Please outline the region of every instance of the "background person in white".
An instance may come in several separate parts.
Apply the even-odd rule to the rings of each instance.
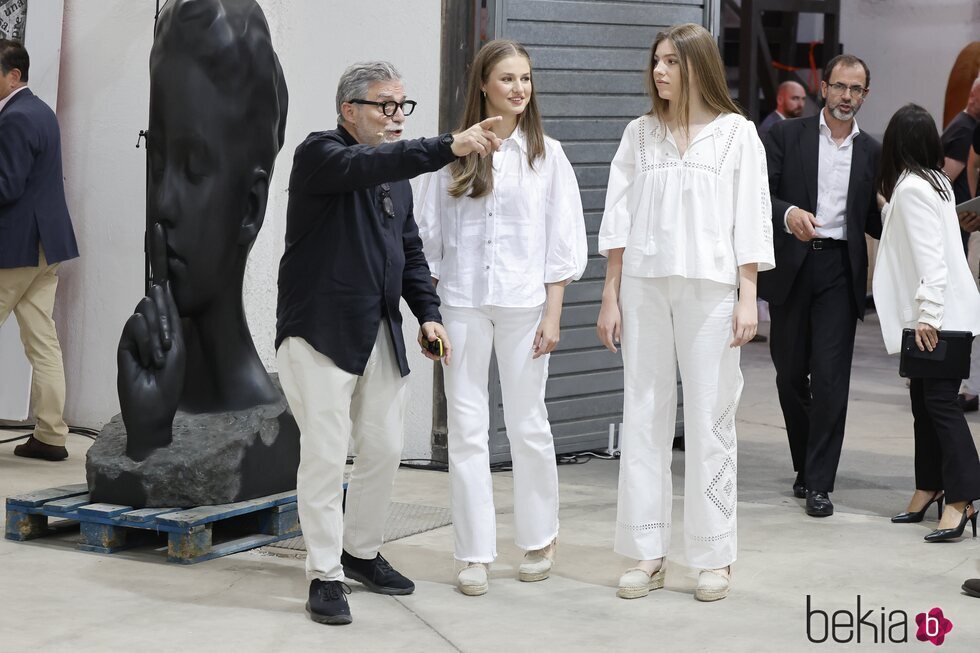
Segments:
[[[525,581],[544,580],[550,571],[558,528],[558,483],[554,445],[544,400],[549,354],[557,345],[565,284],[582,276],[587,262],[587,242],[580,196],[574,173],[558,142],[544,136],[532,85],[530,58],[522,45],[511,41],[490,41],[479,51],[471,69],[463,121],[503,116],[493,129],[504,142],[492,159],[466,157],[424,179],[416,205],[424,251],[441,300],[444,325],[455,346],[454,364],[444,370],[448,412],[448,442],[456,559],[468,564],[458,574],[461,592],[474,596],[487,592],[487,565],[496,558],[495,516],[489,465],[489,407],[488,378],[491,350],[496,352],[508,438],[513,458],[516,544],[527,552],[518,577]]]
[[[701,569],[695,597],[706,602],[723,598],[728,593],[730,565],[736,558],[736,441],[734,421],[742,386],[738,348],[751,340],[757,330],[756,270],[774,267],[765,155],[754,125],[745,119],[728,96],[721,59],[713,37],[699,25],[683,24],[658,34],[651,50],[646,82],[654,105],[649,113],[629,123],[611,167],[598,250],[609,258],[597,331],[604,345],[614,352],[621,335],[625,376],[624,421],[615,551],[640,561],[620,578],[618,597],[639,598],[664,585],[664,560],[670,544],[672,493],[670,465],[676,408],[676,367],[679,363],[684,392],[685,444],[685,542],[688,565]]]
[[[937,330],[980,332],[980,295],[964,258],[952,184],[939,166],[943,150],[936,126],[928,111],[911,103],[899,109],[891,119],[883,137],[879,191],[888,201],[873,283],[875,303],[886,348],[890,354],[900,353],[903,328],[915,329],[918,349],[933,351],[938,341]],[[957,402],[958,378],[911,378],[909,387],[914,423],[915,451],[915,491],[905,512],[892,518],[895,523],[920,523],[932,502],[947,503],[936,530],[926,536],[926,541],[942,541],[962,536],[967,519],[972,519],[975,534],[977,514],[971,502],[980,498],[980,461],[969,427]]]

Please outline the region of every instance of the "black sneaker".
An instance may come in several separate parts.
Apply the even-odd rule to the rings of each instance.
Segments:
[[[343,551],[341,558],[344,573],[347,578],[360,582],[373,592],[389,595],[404,595],[411,594],[415,588],[414,583],[392,568],[388,562],[379,554],[372,560],[357,558]]]
[[[346,595],[351,593],[351,588],[341,581],[323,581],[315,578],[310,584],[309,593],[309,599],[306,605],[306,609],[309,613],[312,620],[317,623],[332,625],[344,625],[352,623],[352,618]]]

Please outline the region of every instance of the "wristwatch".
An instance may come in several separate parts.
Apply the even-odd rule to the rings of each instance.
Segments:
[[[454,142],[454,136],[450,133],[446,133],[440,137],[440,143],[447,147],[451,147]]]

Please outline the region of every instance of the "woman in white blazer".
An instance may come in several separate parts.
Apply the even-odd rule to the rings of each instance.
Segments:
[[[943,155],[940,139],[933,119],[925,109],[911,103],[898,110],[890,121],[883,138],[879,190],[889,203],[884,210],[884,227],[877,256],[873,287],[874,299],[887,351],[891,354],[900,353],[902,329],[915,329],[918,349],[932,351],[938,341],[938,329],[980,332],[980,298],[963,253],[951,184],[942,171]],[[918,523],[934,501],[942,515],[937,529],[924,538],[930,543],[961,537],[967,521],[971,521],[975,537],[978,517],[972,502],[980,497],[980,460],[969,428],[957,401],[960,379],[912,378],[909,385],[914,422],[916,490],[905,512],[891,518],[894,523]]]

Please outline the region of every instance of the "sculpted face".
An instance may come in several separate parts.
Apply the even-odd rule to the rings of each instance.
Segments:
[[[852,119],[860,109],[866,96],[864,89],[867,83],[866,75],[862,66],[837,64],[831,72],[830,79],[821,82],[822,95],[826,102],[826,106],[831,115],[838,120],[845,121]]]
[[[166,230],[167,260],[173,293],[181,316],[188,317],[205,311],[218,297],[227,292],[240,292],[245,260],[264,212],[264,197],[257,197],[254,189],[268,183],[248,145],[248,129],[240,105],[244,98],[230,97],[216,88],[195,62],[185,57],[175,56],[164,66],[152,71],[148,148],[150,171],[147,206],[147,223],[161,222]]]

